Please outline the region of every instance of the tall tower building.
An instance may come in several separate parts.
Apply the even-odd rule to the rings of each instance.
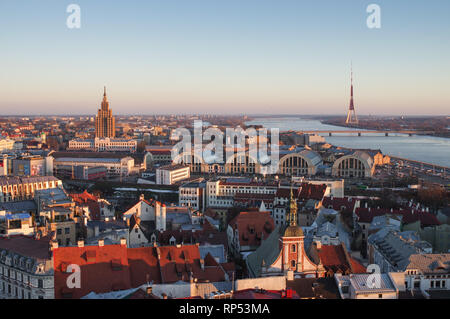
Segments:
[[[351,68],[351,96],[349,109],[347,117],[346,122],[347,125],[352,124],[357,124],[359,123],[355,110],[354,102],[353,87],[353,72]]]
[[[109,109],[109,104],[106,93],[106,88],[105,86],[103,100],[101,104],[101,109],[98,110],[98,114],[96,118],[95,126],[96,132],[96,138],[115,138],[115,119],[112,114],[112,110]]]

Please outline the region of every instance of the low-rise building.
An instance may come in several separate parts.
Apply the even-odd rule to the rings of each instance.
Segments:
[[[112,138],[97,138],[93,139],[76,139],[69,141],[69,150],[89,150],[99,152],[124,152],[135,153],[137,150],[137,140],[126,139]]]
[[[190,170],[189,166],[181,165],[166,165],[168,166],[163,166],[156,169],[156,184],[161,185],[172,185],[176,183],[190,178]]]
[[[32,199],[34,198],[34,195],[37,190],[49,189],[58,188],[62,187],[62,181],[52,176],[19,177],[12,177],[0,176],[0,202],[11,202]]]
[[[370,274],[357,274],[343,275],[337,274],[335,277],[342,299],[398,299],[399,295],[399,290],[396,285],[394,280],[391,278],[390,274],[383,273],[374,275]],[[378,276],[373,280],[374,276]]]
[[[129,176],[133,169],[135,162],[133,158],[128,156],[117,156],[113,158],[109,157],[101,157],[101,155],[98,157],[59,157],[54,159],[54,173],[56,176],[69,177],[73,176],[76,169],[81,166],[85,170],[91,168],[95,168],[99,167],[106,168],[106,177],[111,178]]]
[[[0,237],[6,237],[16,235],[23,235],[27,236],[35,234],[35,229],[33,223],[32,216],[28,213],[23,213],[13,214],[9,213],[3,214],[0,211]]]
[[[404,271],[408,265],[410,256],[416,254],[432,253],[432,246],[427,242],[423,241],[411,232],[406,232],[400,233],[390,228],[383,228],[378,232],[369,236],[368,241],[368,251],[369,263],[379,265],[382,273]]]
[[[405,270],[405,288],[410,290],[413,289],[419,289],[422,291],[429,291],[450,290],[450,253],[446,253],[444,254],[414,254],[409,257],[409,262]]]
[[[179,187],[179,206],[188,206],[194,209],[199,211],[204,212],[205,208],[206,182],[191,182],[184,184]]]
[[[50,237],[45,237],[38,239],[21,235],[8,238],[0,238],[0,299],[54,299],[54,289],[53,264],[50,247]]]

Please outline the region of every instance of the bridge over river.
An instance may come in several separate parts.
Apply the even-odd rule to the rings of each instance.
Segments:
[[[385,136],[389,136],[389,134],[403,134],[411,136],[416,135],[427,135],[435,132],[429,131],[404,130],[360,130],[354,129],[356,130],[312,130],[298,131],[298,133],[309,134],[318,134],[316,135],[324,134],[328,134],[329,136],[333,136],[333,134],[356,134],[359,136],[374,134],[384,134]]]

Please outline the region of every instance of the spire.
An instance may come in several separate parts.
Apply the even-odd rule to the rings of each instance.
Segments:
[[[105,111],[108,111],[109,109],[109,103],[107,98],[106,87],[105,85],[104,87],[104,91],[103,100],[101,105],[101,109]]]
[[[350,103],[348,112],[347,117],[346,124],[358,124],[358,119],[356,115],[354,103],[354,97],[353,78],[353,66],[351,62],[351,90]]]
[[[290,226],[297,226],[297,203],[295,198],[294,200],[293,191],[293,187],[291,183],[290,199],[290,203],[289,218]]]

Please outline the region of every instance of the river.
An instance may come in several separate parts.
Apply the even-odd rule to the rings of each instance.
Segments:
[[[357,148],[380,149],[385,154],[434,164],[443,166],[450,167],[450,139],[427,136],[410,136],[402,134],[392,134],[387,137],[382,133],[368,135],[359,137],[356,132],[353,137],[348,134],[335,134],[331,137],[322,133],[327,142],[333,145],[350,148]],[[268,117],[266,118],[255,118],[245,124],[250,125],[261,125],[267,128],[279,128],[280,132],[292,130],[298,131],[305,130],[353,130],[346,128],[324,124],[317,120],[304,119],[300,117]],[[364,131],[360,129],[353,129],[356,131]]]

